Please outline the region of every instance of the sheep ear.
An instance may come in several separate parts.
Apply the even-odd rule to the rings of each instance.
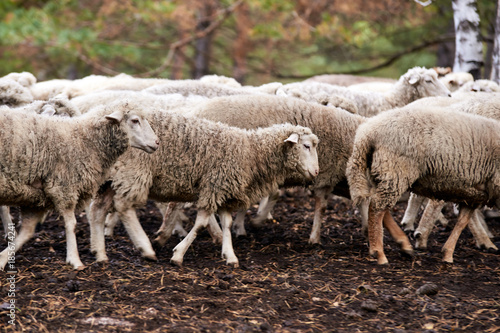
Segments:
[[[408,81],[410,83],[408,84],[414,85],[419,82],[420,77],[417,75],[411,75]]]
[[[286,142],[290,142],[296,144],[297,144],[299,139],[299,135],[297,133],[293,133],[285,140],[283,141]]]
[[[111,121],[116,121],[114,122],[119,123],[123,118],[123,113],[118,111],[116,111],[111,114],[105,116],[105,118]]]
[[[279,88],[276,91],[276,95],[278,96],[282,96],[286,97],[288,96],[286,92],[283,89]]]

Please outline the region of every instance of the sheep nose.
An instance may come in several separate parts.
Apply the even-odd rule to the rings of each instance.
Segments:
[[[155,141],[156,145],[160,146],[158,145],[160,145],[160,141],[158,139],[156,140]]]
[[[316,177],[319,173],[319,169],[315,169],[314,173]]]

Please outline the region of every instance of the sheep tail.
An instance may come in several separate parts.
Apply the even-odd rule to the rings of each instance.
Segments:
[[[348,162],[346,173],[348,180],[351,198],[356,205],[359,206],[368,201],[374,187],[374,182],[371,176],[371,169],[375,147],[369,142],[364,142],[361,144],[356,144],[354,147],[353,152]]]

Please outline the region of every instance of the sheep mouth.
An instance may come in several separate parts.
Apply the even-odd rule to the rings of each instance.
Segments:
[[[159,146],[157,145],[148,145],[143,147],[143,150],[148,153],[152,153],[156,151],[157,150]]]

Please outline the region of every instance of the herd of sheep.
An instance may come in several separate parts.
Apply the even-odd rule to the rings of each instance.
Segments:
[[[75,233],[75,210],[85,210],[90,225],[91,249],[98,261],[107,261],[104,236],[111,234],[116,223],[121,221],[135,246],[144,258],[156,260],[156,253],[136,214],[136,210],[152,199],[162,211],[163,222],[154,241],[163,245],[175,231],[184,237],[173,250],[172,262],[182,266],[184,255],[201,228],[208,227],[214,241],[222,243],[222,255],[228,264],[237,267],[239,262],[232,245],[232,232],[238,236],[245,235],[245,213],[251,205],[260,202],[257,214],[249,223],[258,227],[269,217],[283,187],[302,186],[312,191],[315,200],[314,217],[309,243],[319,243],[327,201],[332,194],[351,199],[359,212],[363,230],[367,234],[370,254],[382,265],[388,262],[383,250],[383,232],[384,226],[406,254],[413,254],[413,247],[406,234],[391,216],[390,210],[405,193],[410,193],[407,210],[401,224],[406,231],[412,231],[419,207],[426,206],[416,231],[416,247],[424,248],[435,221],[447,222],[440,211],[447,202],[458,204],[458,220],[443,248],[443,261],[453,262],[453,251],[462,230],[468,225],[478,246],[496,250],[482,214],[484,207],[500,208],[500,87],[494,81],[473,79],[469,73],[450,73],[440,77],[437,70],[417,67],[410,69],[397,80],[375,80],[342,85],[325,76],[287,84],[274,82],[258,86],[243,86],[231,78],[211,74],[197,80],[140,79],[124,74],[112,77],[93,75],[77,80],[51,80],[38,82],[30,72],[11,73],[0,78],[0,139],[5,143],[0,150],[0,214],[9,245],[0,255],[0,269],[4,268],[19,249],[34,235],[36,226],[52,211],[58,213],[65,222],[67,249],[66,262],[76,269],[82,269]],[[184,231],[182,207],[187,204],[195,204],[197,216],[191,231]],[[20,208],[21,221],[18,234],[14,232],[9,208],[13,206]]]

